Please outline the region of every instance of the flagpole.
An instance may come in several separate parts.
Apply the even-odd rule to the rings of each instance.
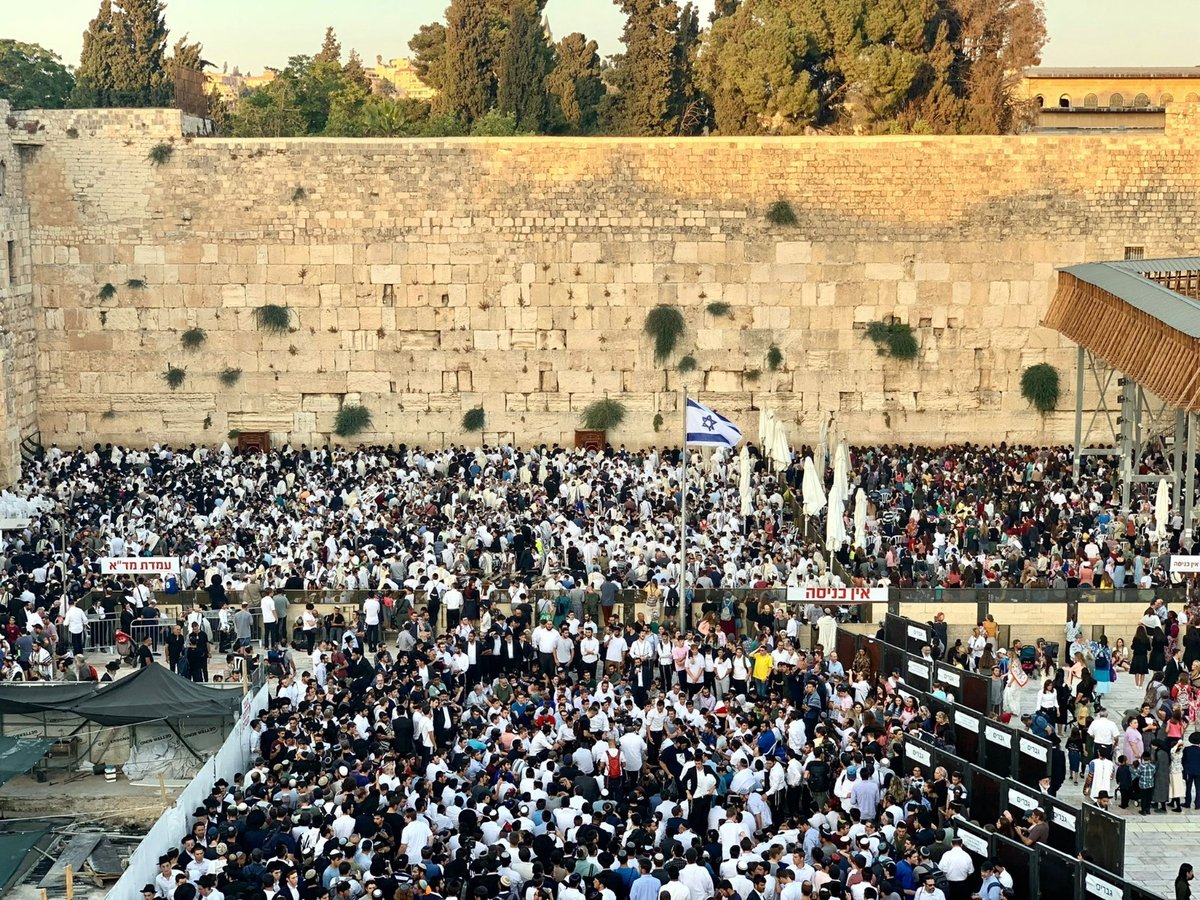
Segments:
[[[687,482],[688,478],[687,423],[687,389],[681,378],[681,452],[680,456],[681,466],[680,482],[681,490],[681,523],[680,527],[681,561],[679,584],[679,629],[683,628],[685,620],[687,565],[687,499],[688,493]]]

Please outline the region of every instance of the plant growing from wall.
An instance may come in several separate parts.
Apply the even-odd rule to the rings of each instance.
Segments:
[[[706,308],[708,313],[716,317],[731,317],[732,312],[730,303],[720,301],[715,301],[708,304]]]
[[[302,186],[297,186],[293,191],[291,199],[294,204],[302,201],[307,197],[306,189]]]
[[[654,357],[656,363],[663,363],[670,357],[685,329],[684,317],[677,307],[666,305],[657,305],[647,315],[644,326],[644,332],[654,341]]]
[[[486,415],[483,407],[476,407],[465,412],[462,418],[462,430],[469,433],[482,432],[486,422]]]
[[[186,377],[186,370],[175,366],[169,363],[167,370],[163,373],[163,377],[168,386],[172,390],[176,390],[182,385]]]
[[[231,440],[237,440],[240,435],[240,429],[231,429],[227,434],[227,438]]]
[[[167,163],[171,158],[174,152],[174,147],[170,143],[160,142],[151,148],[147,158],[156,166],[161,166]]]
[[[910,324],[897,322],[874,321],[869,324],[866,330],[866,337],[875,343],[878,354],[904,360],[912,360],[918,355],[919,346]]]
[[[291,325],[291,311],[289,307],[277,304],[266,304],[255,309],[255,320],[258,328],[269,333],[280,334],[289,332]]]
[[[781,199],[772,204],[769,208],[766,214],[766,219],[770,224],[778,226],[794,226],[798,224],[798,220],[789,202]]]
[[[660,431],[664,423],[664,419],[661,413],[656,413],[653,420],[653,428],[656,433]]]
[[[126,281],[125,286],[131,289],[140,290],[146,288],[146,283],[143,279],[137,278],[131,278]]]
[[[367,408],[361,405],[342,405],[335,418],[334,430],[337,435],[344,438],[354,436],[367,430],[372,422],[372,414]]]
[[[181,335],[181,343],[185,349],[193,350],[199,348],[205,341],[207,337],[205,330],[199,326],[186,329]]]
[[[591,430],[608,431],[613,430],[620,426],[626,417],[626,407],[621,402],[607,398],[590,403],[584,410],[581,421],[585,429]]]
[[[681,358],[678,364],[678,369],[680,373],[685,374],[695,371],[698,366],[697,361],[694,356],[689,354]]]
[[[227,367],[218,376],[222,385],[226,387],[231,387],[238,383],[242,375],[242,368]]]
[[[783,355],[780,349],[776,345],[772,345],[769,349],[766,358],[769,371],[774,372],[778,371],[781,367],[783,363]]]
[[[752,369],[744,371],[743,376],[744,380],[753,383],[758,381],[761,377],[761,370],[757,369]]]
[[[116,295],[117,291],[116,287],[110,283],[105,283],[100,289],[98,293],[98,298],[102,301],[106,301],[112,298]]]
[[[1055,367],[1047,363],[1039,363],[1026,368],[1022,375],[1020,386],[1022,396],[1044,415],[1057,407],[1060,394],[1059,374]]]

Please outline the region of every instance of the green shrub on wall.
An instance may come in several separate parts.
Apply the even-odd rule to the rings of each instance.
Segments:
[[[1021,395],[1043,415],[1057,408],[1060,392],[1059,375],[1056,368],[1047,363],[1039,363],[1027,368],[1021,376]]]
[[[174,151],[174,147],[170,143],[160,142],[150,149],[148,155],[148,159],[156,166],[161,166],[167,163],[173,155]]]
[[[585,408],[582,418],[583,428],[590,430],[610,431],[619,427],[626,417],[626,407],[618,401],[605,398],[594,402]]]
[[[770,371],[774,372],[779,370],[783,363],[783,355],[778,346],[772,345],[769,349],[767,355],[767,366]]]
[[[198,349],[205,341],[207,336],[205,330],[199,327],[193,327],[188,329],[181,334],[181,342],[184,348],[189,349]]]
[[[238,383],[242,375],[242,368],[227,367],[219,374],[219,379],[224,387],[231,387]]]
[[[766,216],[768,222],[773,225],[780,226],[794,226],[798,224],[798,220],[790,204],[785,200],[777,200],[768,210]]]
[[[919,352],[919,346],[911,327],[907,323],[875,321],[869,324],[866,330],[866,337],[875,343],[879,354],[903,360],[915,359]]]
[[[695,371],[698,366],[697,361],[694,356],[689,354],[681,358],[678,364],[678,369],[680,373],[686,374]]]
[[[478,432],[483,431],[486,421],[486,415],[483,407],[479,407],[467,411],[463,416],[462,421],[462,430],[469,433]]]
[[[351,437],[365,431],[370,427],[372,420],[372,413],[364,406],[351,404],[342,406],[339,410],[335,419],[334,430],[339,437]]]
[[[256,323],[259,329],[267,332],[276,334],[289,332],[291,325],[291,311],[289,307],[277,304],[266,304],[254,310]]]
[[[175,390],[182,385],[186,377],[186,370],[169,364],[167,369],[162,376],[170,389]]]
[[[670,357],[685,329],[684,319],[679,309],[673,306],[657,305],[647,315],[644,326],[644,332],[654,341],[654,358],[657,363],[663,363]]]
[[[731,304],[721,301],[715,301],[707,304],[707,312],[715,317],[731,317]]]

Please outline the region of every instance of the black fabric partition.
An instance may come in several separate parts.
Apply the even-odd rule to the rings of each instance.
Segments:
[[[980,756],[980,764],[993,773],[1001,778],[1011,777],[1013,773],[1013,756],[1015,749],[1015,736],[1012,731],[995,722],[985,722],[983,730],[983,745]]]
[[[1028,789],[1025,785],[1010,779],[1005,784],[1005,804],[1009,809],[1025,812],[1037,806],[1045,812],[1049,829],[1049,846],[1073,857],[1082,849],[1082,828],[1081,811],[1076,807],[1038,791]]]
[[[885,617],[884,626],[884,640],[891,645],[903,648],[907,646],[905,634],[906,620],[901,616],[891,613],[887,613]]]
[[[847,671],[855,658],[860,644],[860,636],[844,629],[838,629],[835,638],[835,646],[840,660]]]
[[[923,692],[929,691],[931,684],[931,664],[919,657],[910,654],[906,656],[902,676],[907,684]]]
[[[952,718],[955,727],[956,737],[956,746],[958,755],[969,762],[978,763],[981,746],[984,718],[975,712],[960,705],[956,704]]]
[[[1087,849],[1096,864],[1114,874],[1124,875],[1125,820],[1119,816],[1105,811],[1091,803],[1084,803],[1081,810],[1083,830],[1082,843]]]
[[[1036,851],[1020,842],[993,833],[992,842],[994,857],[1011,875],[1013,882],[1013,895],[1018,898],[1031,898],[1043,896],[1036,891],[1037,868]]]
[[[1003,780],[987,770],[977,765],[971,765],[969,769],[970,773],[968,803],[971,818],[985,824],[994,824],[1000,816],[1003,787]]]
[[[882,648],[881,656],[882,666],[880,672],[885,678],[894,672],[899,674],[903,679],[907,680],[907,674],[905,668],[906,654],[902,649],[890,643],[885,643]]]
[[[1038,896],[1045,898],[1072,898],[1076,893],[1079,879],[1080,863],[1073,855],[1069,855],[1044,844],[1035,845]]]
[[[1016,770],[1013,777],[1018,781],[1031,788],[1037,788],[1041,779],[1049,775],[1050,755],[1051,745],[1049,741],[1027,733],[1018,733],[1017,739]]]
[[[905,617],[889,613],[885,619],[885,640],[915,655],[919,655],[922,647],[931,644],[932,633],[928,625]]]
[[[989,686],[989,678],[947,664],[943,662],[936,665],[935,679],[947,685],[957,701],[968,707],[979,710],[987,710]]]

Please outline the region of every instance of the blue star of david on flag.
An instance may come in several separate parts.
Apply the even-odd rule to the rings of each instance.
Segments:
[[[707,407],[689,398],[687,404],[685,421],[686,441],[688,445],[698,445],[735,447],[742,440],[742,432],[734,423]]]

